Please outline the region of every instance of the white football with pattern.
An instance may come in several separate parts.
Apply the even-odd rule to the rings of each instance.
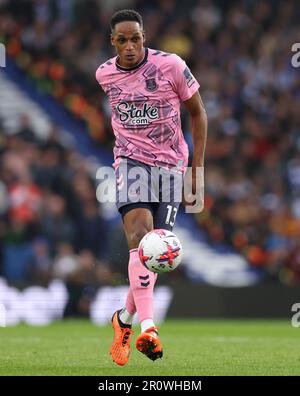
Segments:
[[[145,235],[140,242],[138,249],[138,254],[143,265],[151,271],[160,274],[170,272],[177,268],[181,262],[183,254],[182,246],[177,236],[173,232],[162,229],[154,229]]]

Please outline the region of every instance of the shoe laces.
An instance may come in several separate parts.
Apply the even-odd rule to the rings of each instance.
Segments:
[[[122,346],[124,347],[127,343],[129,340],[131,333],[132,332],[128,329],[124,329],[123,332]]]

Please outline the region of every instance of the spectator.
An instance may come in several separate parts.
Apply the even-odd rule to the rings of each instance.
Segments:
[[[46,237],[50,244],[50,250],[53,255],[56,251],[56,246],[61,242],[70,243],[74,242],[75,234],[75,224],[71,219],[66,213],[66,202],[63,197],[55,194],[49,193],[44,197],[43,208],[43,214],[41,220],[41,234]]]
[[[87,249],[91,252],[97,257],[105,257],[107,249],[107,236],[109,235],[109,231],[107,230],[107,226],[101,218],[99,214],[99,210],[97,206],[96,202],[92,203],[85,204],[82,210],[82,214],[78,222],[77,232],[77,236],[78,240],[76,245],[79,250]]]

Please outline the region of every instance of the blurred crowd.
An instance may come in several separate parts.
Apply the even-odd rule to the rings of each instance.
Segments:
[[[61,143],[57,129],[53,126],[47,138],[40,141],[31,129],[30,120],[27,115],[21,115],[19,129],[10,135],[0,124],[0,277],[4,276],[10,283],[22,288],[32,284],[47,286],[52,278],[63,279],[70,288],[70,294],[75,295],[69,302],[79,304],[75,310],[84,311],[100,285],[124,284],[126,280],[126,265],[123,270],[118,260],[127,260],[126,242],[116,226],[111,230],[109,225],[102,215],[102,209],[96,199],[95,188],[95,180],[87,161],[71,148],[65,146]]]
[[[206,209],[195,218],[206,231],[211,245],[228,243],[245,256],[251,265],[265,269],[270,276],[292,285],[300,281],[300,70],[291,65],[292,44],[299,41],[300,22],[300,8],[297,0],[282,1],[278,0],[243,0],[239,1],[211,0],[134,0],[122,2],[122,7],[134,8],[142,13],[146,32],[147,46],[176,53],[185,59],[200,84],[200,91],[208,113],[209,123],[206,163]],[[95,71],[100,63],[114,55],[109,40],[109,23],[113,9],[106,8],[107,2],[92,0],[55,0],[17,1],[4,0],[0,13],[0,36],[7,46],[8,52],[22,69],[43,89],[63,103],[70,112],[87,123],[88,129],[96,144],[111,148],[113,143],[108,102],[94,80]],[[85,173],[83,160],[77,161],[78,155],[59,145],[53,135],[48,142],[35,148],[16,137],[6,138],[2,144],[2,180],[0,192],[9,185],[9,194],[12,203],[10,225],[5,238],[16,241],[24,231],[17,216],[24,216],[29,234],[38,231],[31,223],[40,218],[43,235],[47,235],[48,245],[38,238],[36,248],[42,258],[46,249],[56,249],[57,260],[77,254],[81,265],[91,265],[91,261],[101,259],[97,237],[102,234],[94,235],[94,240],[87,242],[75,234],[81,225],[85,231],[83,235],[88,235],[92,218],[95,231],[104,226],[97,212],[92,178]],[[26,183],[32,208],[18,208],[18,196],[23,190],[22,183]],[[186,139],[191,147],[191,133],[187,115],[183,111],[183,127]],[[12,185],[14,171],[20,173],[18,183]],[[19,158],[17,150],[26,153],[26,159]],[[69,197],[75,195],[77,203],[70,203]],[[49,265],[41,258],[42,267]],[[103,269],[103,264],[97,264],[97,268]],[[39,166],[34,165],[39,157]],[[31,163],[31,172],[26,172]]]

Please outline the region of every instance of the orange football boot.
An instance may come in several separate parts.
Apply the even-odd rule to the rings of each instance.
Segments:
[[[154,361],[159,358],[162,358],[163,354],[163,351],[162,346],[160,340],[158,336],[158,332],[156,327],[151,327],[137,337],[136,344],[137,349],[144,354],[150,359]]]
[[[130,353],[130,338],[133,332],[130,325],[125,327],[121,326],[118,317],[118,315],[121,310],[117,310],[114,314],[112,318],[112,326],[114,330],[114,338],[110,349],[110,353],[114,362],[121,366],[125,365],[128,362]]]

